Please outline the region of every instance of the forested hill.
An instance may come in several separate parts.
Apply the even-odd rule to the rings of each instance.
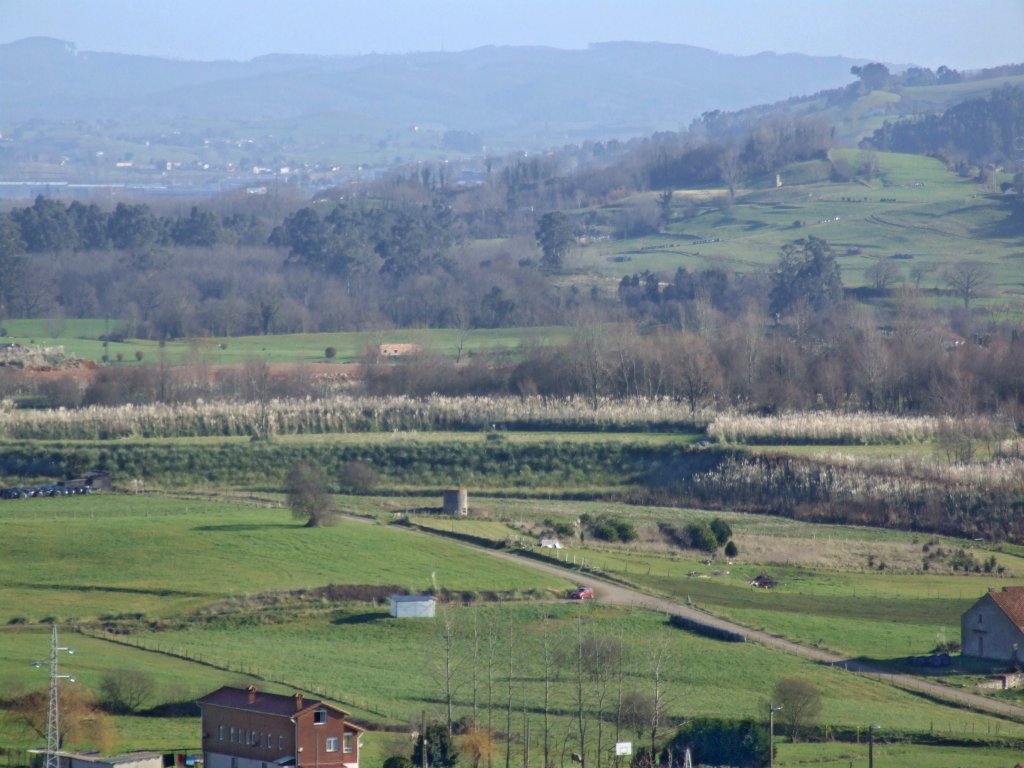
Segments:
[[[950,159],[965,157],[975,162],[991,161],[1010,162],[1024,160],[1024,87],[1007,85],[995,91],[987,98],[970,99],[955,106],[943,113],[889,122],[875,132],[869,145],[881,150],[920,154],[941,154]]]
[[[126,135],[151,125],[154,118],[194,130],[215,129],[229,118],[234,124],[269,125],[278,120],[315,120],[323,129],[335,125],[342,136],[354,128],[378,136],[410,130],[414,126],[469,132],[490,147],[503,143],[528,148],[547,147],[586,138],[605,139],[679,128],[708,109],[734,109],[840,86],[851,81],[850,67],[863,62],[851,58],[764,54],[737,57],[690,46],[649,43],[601,43],[583,50],[513,47],[487,47],[463,52],[333,57],[274,55],[243,62],[197,62],[79,51],[70,43],[44,38],[32,38],[0,46],[0,101],[4,106],[4,133],[21,121],[113,120]]]

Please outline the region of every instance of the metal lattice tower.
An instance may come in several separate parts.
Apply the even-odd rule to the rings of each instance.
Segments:
[[[59,752],[61,747],[59,716],[59,681],[66,678],[71,682],[75,681],[73,676],[59,674],[58,663],[59,652],[64,651],[70,654],[74,653],[73,649],[59,645],[57,625],[53,626],[49,662],[35,662],[33,666],[40,667],[48,664],[50,671],[50,678],[47,720],[47,735],[45,768],[60,768]]]
[[[58,631],[55,623],[53,627],[49,667],[50,665],[50,680],[47,725],[46,768],[59,768],[59,759],[58,752],[60,748],[59,725],[58,646]]]

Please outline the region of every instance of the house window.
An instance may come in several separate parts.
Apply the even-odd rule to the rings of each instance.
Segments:
[[[280,752],[284,752],[284,736],[279,734],[278,739],[278,748]]]
[[[259,742],[257,731],[253,730],[250,734],[250,740],[249,744],[252,746],[258,746]]]
[[[218,740],[223,741],[225,733],[225,729],[223,725],[219,725],[218,728]]]
[[[321,725],[327,723],[327,711],[324,709],[319,709],[314,712],[314,725]]]
[[[266,749],[273,749],[273,735],[268,733],[266,736]]]
[[[354,751],[354,747],[353,734],[350,732],[346,732],[343,737],[343,749],[344,753],[350,754]]]
[[[236,730],[234,726],[233,726],[231,727],[230,728],[230,742],[234,743],[236,740]]]
[[[326,740],[326,752],[337,752],[339,748],[339,741],[338,737],[328,737]]]

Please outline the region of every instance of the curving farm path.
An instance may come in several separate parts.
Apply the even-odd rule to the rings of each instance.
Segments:
[[[745,635],[748,640],[823,664],[842,667],[937,701],[1005,717],[1012,720],[1024,722],[1024,707],[964,690],[956,689],[916,676],[891,672],[832,652],[804,645],[723,619],[670,599],[655,596],[587,574],[586,583],[594,588],[596,601],[610,604],[637,607],[690,618],[712,627]],[[457,542],[496,557],[562,577],[572,576],[577,572],[571,569],[502,551],[473,546],[464,542]],[[444,537],[443,533],[420,529],[424,532]]]

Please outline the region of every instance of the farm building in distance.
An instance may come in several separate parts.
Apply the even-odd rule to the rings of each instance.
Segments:
[[[261,692],[253,686],[243,689],[226,686],[200,698],[204,768],[264,768],[269,765],[303,768],[358,768],[361,728],[348,720],[348,713],[323,701],[315,700],[307,701],[301,692],[291,696]]]
[[[468,490],[465,488],[444,490],[442,494],[442,512],[445,514],[462,517],[467,516],[469,511],[468,502]]]
[[[436,601],[434,597],[427,595],[393,595],[390,599],[390,616],[397,618],[434,618],[436,609]]]
[[[1015,662],[1024,657],[1024,587],[1004,587],[1000,590],[991,590],[963,614],[961,620],[961,646],[963,655],[986,659]]]

